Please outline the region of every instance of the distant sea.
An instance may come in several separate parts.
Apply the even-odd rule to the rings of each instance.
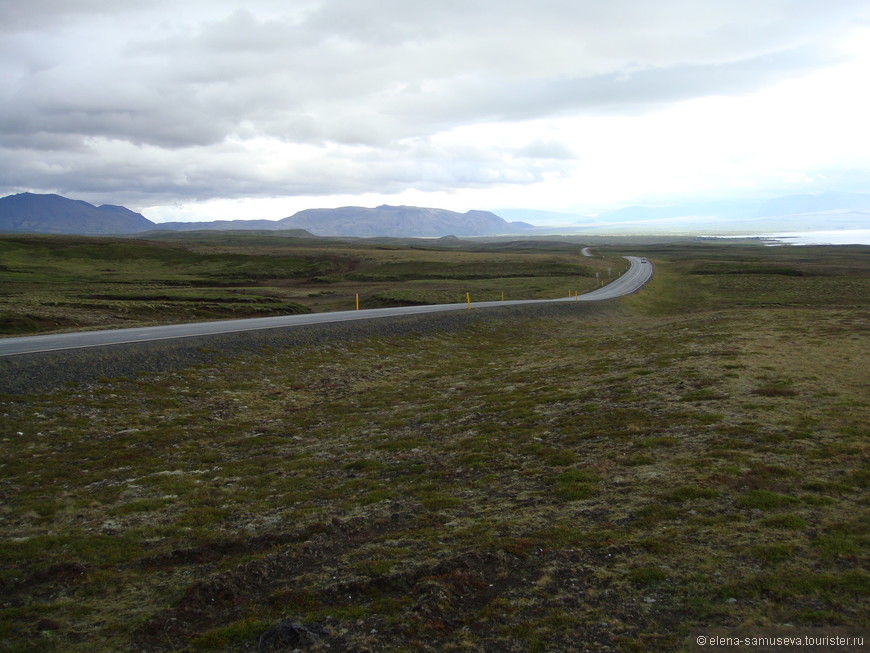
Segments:
[[[840,230],[818,231],[783,233],[755,234],[745,236],[745,237],[769,239],[771,245],[840,245],[853,244],[870,245],[870,229],[851,229],[849,230]]]

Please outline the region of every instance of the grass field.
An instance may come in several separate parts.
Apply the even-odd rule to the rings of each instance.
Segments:
[[[656,264],[656,277],[644,290],[591,317],[566,316],[482,323],[460,332],[365,339],[320,347],[256,352],[191,369],[35,395],[2,397],[0,651],[255,651],[260,635],[283,620],[308,624],[302,651],[672,651],[686,648],[688,632],[700,626],[870,626],[868,413],[870,354],[870,248],[777,248],[682,245],[650,247],[641,252]],[[380,258],[363,273],[402,276],[389,259]]]
[[[471,293],[474,301],[557,297],[593,289],[598,281],[619,274],[628,266],[624,260],[580,257],[580,246],[559,243],[457,245],[438,241],[346,242],[335,239],[311,239],[219,233],[215,234],[171,234],[164,240],[111,239],[64,236],[0,236],[0,335],[16,335],[87,328],[104,328],[354,309],[358,293],[362,308],[465,301],[466,293]]]

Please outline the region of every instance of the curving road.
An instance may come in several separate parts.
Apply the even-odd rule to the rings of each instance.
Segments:
[[[412,306],[296,315],[134,328],[54,334],[23,337],[0,338],[0,357],[43,352],[209,335],[327,323],[381,318],[386,317],[468,309],[468,304],[464,303]],[[625,257],[630,263],[629,269],[619,278],[605,286],[579,296],[544,300],[521,300],[472,302],[471,307],[477,308],[573,301],[598,301],[612,299],[633,293],[645,284],[652,276],[652,265],[644,259],[636,257]]]

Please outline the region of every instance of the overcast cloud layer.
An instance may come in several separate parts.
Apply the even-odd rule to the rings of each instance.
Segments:
[[[55,192],[87,201],[125,204],[157,219],[282,217],[302,208],[388,197],[465,210],[509,205],[559,209],[674,195],[752,191],[866,190],[870,159],[866,123],[870,9],[866,0],[608,0],[397,0],[193,1],[136,3],[119,0],[31,0],[0,5],[0,192]]]

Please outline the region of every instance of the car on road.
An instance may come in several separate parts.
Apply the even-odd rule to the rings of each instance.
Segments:
[[[642,257],[641,259],[641,263],[647,263],[648,261],[646,257]]]

